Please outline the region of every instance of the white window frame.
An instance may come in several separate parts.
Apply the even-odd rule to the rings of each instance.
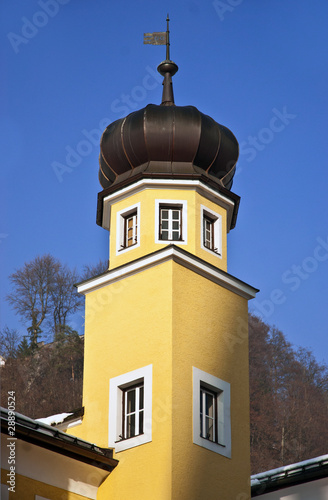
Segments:
[[[187,200],[157,199],[155,201],[155,243],[160,244],[168,244],[187,245]],[[172,208],[177,207],[181,208],[181,220],[182,234],[181,232],[182,239],[178,240],[166,240],[160,239],[160,209],[161,205],[169,207],[172,206]]]
[[[222,258],[222,216],[219,214],[201,204],[201,248],[212,254],[218,256],[216,257]],[[204,218],[206,217],[212,220],[214,225],[213,228],[213,245],[214,249],[211,249],[204,245]]]
[[[111,379],[109,385],[110,389],[109,396],[109,447],[115,448],[115,453],[120,452],[152,441],[152,364],[118,376]],[[122,439],[122,435],[123,403],[123,390],[131,386],[136,385],[143,381],[144,388],[144,415],[143,434],[138,435],[127,439]]]
[[[230,384],[222,380],[193,366],[193,443],[231,459],[231,426],[230,403]],[[200,393],[201,387],[206,389],[216,394],[216,407],[217,437],[216,442],[201,436],[200,427],[201,427],[200,406]]]
[[[125,253],[140,246],[140,202],[137,203],[117,212],[116,221],[116,233],[117,231],[116,240],[116,255],[120,255]],[[125,237],[126,219],[135,212],[137,213],[137,227],[136,236],[137,242],[130,246],[125,246]]]

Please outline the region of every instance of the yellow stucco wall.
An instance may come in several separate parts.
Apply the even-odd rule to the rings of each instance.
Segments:
[[[159,231],[155,226],[155,217],[156,211],[155,204],[155,200],[185,200],[187,203],[187,244],[182,244],[177,241],[174,242],[176,245],[222,269],[227,271],[227,214],[225,209],[193,190],[173,189],[145,189],[140,192],[114,203],[111,208],[110,237],[110,270],[119,266],[167,246],[171,242],[165,241],[162,243],[155,243],[155,232]],[[118,231],[117,224],[117,213],[140,202],[140,215],[138,223],[140,224],[140,246],[132,247],[127,251],[117,254],[116,243],[116,235]],[[201,248],[201,205],[202,205],[222,216],[222,255],[220,258],[213,252],[208,251]]]
[[[55,487],[45,483],[28,478],[28,477],[16,474],[16,479],[15,492],[9,492],[9,500],[35,500],[35,494],[50,500],[86,500],[87,497],[66,491],[63,489]],[[1,469],[1,483],[6,485],[8,471]]]
[[[174,268],[173,295],[173,381],[177,381],[173,386],[173,428],[172,441],[173,499],[226,500],[235,499],[243,493],[249,495],[250,458],[249,435],[248,343],[247,332],[247,301],[231,292],[177,264]],[[232,449],[231,460],[192,443],[192,365],[231,384],[231,421]]]
[[[231,292],[170,260],[86,295],[86,317],[84,395],[85,414],[82,425],[71,429],[71,433],[104,447],[108,446],[109,379],[152,363],[153,367],[153,427],[152,442],[116,454],[119,464],[99,489],[98,499],[187,499],[216,499],[219,490],[224,495],[219,498],[229,499],[248,491],[249,465],[248,343],[246,334],[240,335],[241,325],[247,325],[247,301]],[[231,383],[232,439],[232,458],[228,459],[192,443],[192,370],[193,366]]]

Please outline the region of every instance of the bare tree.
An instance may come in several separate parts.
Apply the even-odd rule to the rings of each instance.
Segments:
[[[77,292],[74,284],[79,281],[79,275],[75,270],[71,270],[65,265],[61,264],[59,260],[49,255],[45,255],[36,258],[22,267],[9,277],[13,286],[13,291],[8,295],[7,299],[21,319],[27,326],[30,338],[29,348],[36,348],[38,337],[43,329],[56,337],[61,331],[65,332],[68,318],[83,306],[83,298]]]
[[[109,266],[109,261],[107,260],[99,260],[97,264],[95,265],[86,265],[83,267],[83,271],[81,277],[80,276],[81,281],[86,280],[101,274],[107,271]]]
[[[51,300],[52,320],[51,325],[54,331],[55,339],[60,333],[65,333],[67,326],[67,318],[79,310],[83,305],[83,297],[78,294],[74,285],[79,281],[79,276],[75,270],[70,270],[67,266],[61,265],[54,278],[54,286],[51,291]]]
[[[277,439],[275,426],[273,424],[275,416],[275,409],[273,401],[274,393],[272,386],[271,369],[271,351],[269,345],[270,334],[268,325],[264,324],[258,317],[249,314],[249,352],[250,374],[250,408],[251,456],[252,472],[259,472],[272,468],[276,466],[276,453],[274,449],[274,444]]]
[[[11,329],[6,326],[0,332],[0,354],[6,359],[10,358],[14,358],[17,356],[18,348],[19,344],[21,340],[20,336],[16,329]]]
[[[38,337],[41,331],[41,325],[49,313],[49,309],[51,298],[55,285],[55,277],[60,268],[60,262],[49,254],[42,256],[38,256],[33,261],[24,264],[23,268],[10,275],[9,278],[13,286],[13,292],[7,296],[7,299],[24,322],[29,324],[28,329],[32,347],[36,347]]]

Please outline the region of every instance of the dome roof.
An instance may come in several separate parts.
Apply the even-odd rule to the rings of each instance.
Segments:
[[[164,76],[162,105],[149,104],[144,108],[134,112],[112,123],[105,129],[100,143],[99,174],[100,183],[104,189],[141,173],[160,177],[202,174],[208,176],[218,184],[229,189],[231,188],[239,151],[238,141],[229,129],[219,124],[210,117],[202,113],[195,106],[175,106],[174,101],[171,77],[179,68],[171,61],[165,61],[159,65],[158,70]]]

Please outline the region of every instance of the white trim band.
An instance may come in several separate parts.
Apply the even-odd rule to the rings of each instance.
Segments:
[[[191,254],[173,245],[171,245],[152,254],[115,269],[109,271],[105,274],[96,277],[76,285],[79,293],[85,294],[108,285],[111,283],[127,277],[141,271],[172,259],[176,262],[233,292],[249,300],[255,297],[258,290],[223,271],[212,266],[198,259]]]
[[[111,205],[124,199],[145,189],[183,189],[195,188],[197,192],[213,202],[218,203],[227,210],[227,231],[229,231],[231,227],[233,211],[235,206],[234,202],[226,196],[211,188],[199,180],[164,179],[142,179],[137,182],[118,190],[111,194],[104,197],[102,201],[103,205],[103,214],[102,227],[109,230],[110,220],[110,209]]]

